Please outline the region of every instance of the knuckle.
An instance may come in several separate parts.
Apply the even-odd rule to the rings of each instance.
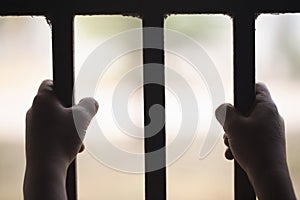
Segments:
[[[34,97],[31,109],[36,110],[36,109],[40,109],[44,110],[45,109],[49,109],[50,103],[51,101],[46,95],[42,94],[38,94]]]
[[[31,116],[31,111],[32,113],[31,109],[31,107],[26,113],[26,120],[29,120]]]
[[[35,107],[41,103],[42,99],[42,95],[40,94],[38,94],[34,97],[32,106]]]
[[[280,119],[281,116],[280,115],[278,111],[278,110],[277,106],[273,103],[269,103],[271,104],[268,104],[269,111],[271,115],[277,119]]]
[[[278,112],[278,109],[275,103],[274,102],[271,102],[267,103],[268,108],[274,112]]]

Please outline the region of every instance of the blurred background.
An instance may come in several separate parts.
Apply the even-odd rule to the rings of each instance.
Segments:
[[[11,200],[22,199],[22,186],[25,164],[25,153],[24,149],[25,135],[25,115],[31,104],[40,83],[45,79],[52,79],[51,40],[51,30],[43,17],[0,17],[0,113],[0,199]],[[300,83],[300,15],[295,14],[273,15],[259,15],[256,21],[256,80],[267,84],[282,116],[285,120],[286,128],[288,160],[295,190],[300,195],[300,160],[298,154],[300,150],[300,122],[300,108],[298,104],[300,97],[298,90]],[[191,66],[179,57],[167,51],[166,56],[166,64],[185,78],[195,92],[199,106],[200,114],[200,120],[197,134],[189,149],[174,163],[167,168],[168,194],[168,199],[173,200],[186,199],[190,200],[199,199],[213,200],[220,199],[233,199],[233,163],[226,160],[223,155],[225,148],[221,138],[208,156],[200,161],[199,156],[200,148],[208,129],[210,120],[213,116],[210,99],[209,90],[205,85],[205,77],[194,76]],[[190,37],[199,44],[212,60],[222,79],[227,102],[233,102],[233,54],[232,21],[230,17],[223,15],[171,15],[166,18],[164,27],[181,32]],[[78,185],[79,199],[87,200],[102,199],[144,199],[144,178],[142,174],[131,174],[117,171],[98,162],[88,150],[78,157]],[[138,153],[143,152],[143,140],[128,137],[119,130],[113,119],[110,107],[112,90],[124,74],[134,67],[142,64],[142,55],[140,51],[135,51],[114,60],[102,78],[97,91],[94,96],[100,104],[100,108],[96,118],[98,123],[105,122],[101,124],[106,131],[105,135],[109,141],[117,147],[126,151]],[[77,76],[83,63],[94,49],[115,35],[134,28],[141,28],[142,22],[140,18],[117,16],[76,16],[75,21],[75,76]],[[176,136],[181,119],[180,103],[171,90],[166,90],[167,143],[171,144]],[[141,127],[143,123],[143,112],[142,87],[133,93],[129,100],[128,109],[133,123]],[[127,83],[133,85],[141,81],[142,75]],[[128,40],[119,45],[128,45]],[[81,96],[76,96],[76,101],[80,100]],[[170,83],[167,77],[166,86]],[[185,48],[184,44],[178,44]]]

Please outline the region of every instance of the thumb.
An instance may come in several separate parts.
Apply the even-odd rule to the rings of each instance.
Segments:
[[[80,102],[76,105],[74,107],[82,111],[82,112],[86,112],[86,113],[90,119],[90,120],[94,117],[98,110],[99,106],[97,102],[94,98],[88,97],[86,98],[84,98],[80,100]]]
[[[222,104],[216,109],[215,113],[216,117],[219,122],[223,127],[225,132],[231,132],[235,130],[237,126],[238,126],[243,123],[244,118],[235,108],[235,107],[230,104]]]
[[[224,126],[226,117],[227,107],[230,104],[224,104],[220,105],[215,111],[215,114],[216,118],[218,121],[222,126],[223,128]]]
[[[83,138],[88,127],[93,117],[94,117],[98,110],[98,104],[96,100],[92,98],[88,97],[83,99],[78,103],[79,104],[73,106],[72,109],[73,117],[75,124],[77,130],[80,137],[83,139]]]

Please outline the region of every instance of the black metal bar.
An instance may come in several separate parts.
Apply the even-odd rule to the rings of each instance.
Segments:
[[[51,14],[49,18],[51,22],[52,30],[52,43],[53,65],[53,75],[55,91],[58,97],[64,106],[69,107],[73,105],[73,86],[74,82],[73,59],[73,15],[66,13],[54,13],[56,14]],[[68,200],[77,200],[76,181],[76,160],[74,160],[68,169],[67,177],[66,182],[66,187],[68,198]]]
[[[0,15],[43,15],[47,13],[56,11],[60,9],[63,10],[67,10],[76,15],[108,14],[142,14],[141,0],[132,0],[124,2],[123,0],[108,0],[104,1],[94,0],[73,0],[71,5],[68,0],[46,0],[42,1],[36,0],[1,0]],[[300,12],[300,7],[297,0],[261,0],[243,1],[241,2],[233,0],[187,0],[165,0],[163,1],[153,0],[152,3],[156,5],[156,9],[162,10],[161,11],[166,14],[175,13],[195,14],[204,13],[234,13],[234,11],[252,12],[259,13],[273,13]]]
[[[253,13],[238,13],[233,16],[234,27],[234,95],[234,100],[235,106],[242,114],[246,115],[253,103],[255,96],[255,17]],[[235,200],[255,200],[256,196],[252,187],[246,174],[238,164],[235,160],[235,179]]]
[[[143,56],[144,68],[143,73],[144,83],[149,83],[153,79],[162,84],[144,84],[144,121],[145,127],[151,122],[149,115],[149,110],[153,105],[158,104],[165,107],[165,99],[164,76],[164,52],[163,47],[164,35],[163,29],[159,30],[157,34],[153,35],[144,28],[150,27],[157,27],[162,28],[164,24],[164,19],[163,15],[156,13],[144,13],[143,20],[143,25],[144,29],[143,33],[143,46],[144,44]],[[150,136],[153,134],[151,130],[145,128],[145,171],[146,169],[145,178],[145,194],[146,200],[166,200],[166,169],[165,134],[165,127],[163,124],[163,128],[153,136]],[[161,49],[145,48],[145,45],[152,42],[161,44]],[[155,114],[160,116],[159,118],[165,122],[165,113],[160,112]],[[151,153],[157,150],[162,150],[158,156],[152,156]],[[160,168],[152,171],[154,165],[162,166]]]

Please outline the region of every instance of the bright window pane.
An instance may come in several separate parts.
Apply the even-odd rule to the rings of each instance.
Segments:
[[[131,132],[124,132],[122,121],[118,121],[118,110],[116,111],[117,115],[113,116],[114,107],[112,105],[114,95],[123,90],[117,90],[118,86],[128,88],[133,91],[117,100],[117,106],[121,106],[121,109],[129,112],[130,122],[141,128],[136,132],[139,136],[143,136],[143,92],[142,87],[134,89],[137,85],[142,83],[142,70],[130,79],[124,80],[122,78],[127,77],[131,70],[142,66],[142,59],[141,42],[138,43],[138,49],[131,49],[131,43],[141,38],[141,30],[138,30],[138,34],[136,38],[124,39],[124,35],[126,36],[127,31],[134,29],[141,28],[141,19],[116,15],[114,16],[76,16],[75,21],[75,70],[76,78],[75,85],[76,89],[75,96],[76,103],[82,98],[87,96],[92,96],[98,101],[100,106],[94,122],[99,125],[101,131],[91,128],[87,131],[86,146],[87,151],[78,156],[78,174],[79,196],[83,199],[134,199],[139,200],[144,198],[144,175],[131,170],[126,170],[126,166],[132,162],[124,156],[119,159],[118,154],[127,152],[127,155],[139,154],[143,157],[143,139],[130,136]],[[111,148],[119,153],[116,153],[108,148],[100,149],[105,145],[111,145]],[[94,90],[91,95],[86,93],[91,87]],[[116,164],[110,163],[116,158]],[[140,160],[139,164],[143,165],[143,160]],[[104,139],[100,139],[99,136],[104,136]],[[87,65],[84,63],[91,62]]]
[[[211,145],[210,149],[206,149],[208,155],[200,160],[200,150],[204,143],[207,142],[205,138],[209,131],[209,126],[214,118],[213,103],[217,95],[217,99],[222,92],[226,94],[221,103],[225,101],[232,103],[233,91],[233,76],[232,55],[233,57],[232,23],[230,17],[223,15],[172,15],[166,19],[165,24],[166,28],[178,31],[179,35],[174,37],[177,33],[170,33],[166,35],[166,64],[169,69],[166,72],[166,86],[170,89],[166,96],[166,122],[168,145],[168,154],[169,160],[172,153],[172,146],[179,136],[179,131],[180,125],[187,123],[188,126],[183,133],[186,136],[179,139],[178,148],[187,144],[185,140],[190,140],[189,134],[194,134],[194,139],[186,152],[181,152],[181,156],[178,160],[168,167],[168,199],[172,200],[189,199],[207,199],[211,200],[224,199],[233,199],[233,167],[232,162],[226,161],[224,157],[225,146],[223,144],[221,126],[218,130],[219,137],[215,138],[216,146]],[[195,96],[199,111],[198,120],[198,129],[194,130],[190,130],[194,116],[190,115],[191,116],[188,122],[183,121],[181,117],[184,109],[188,109],[190,114],[197,111],[197,105],[184,105],[187,98],[193,98],[188,89],[192,89],[192,92]],[[174,80],[172,70],[176,71],[180,77],[188,83],[189,87],[185,88],[183,82],[178,79]],[[221,89],[216,85],[219,83],[223,86],[222,91],[215,91]],[[182,97],[178,96],[183,91]]]
[[[1,112],[0,119],[0,156],[1,160],[0,165],[0,199],[18,200],[23,198],[22,191],[23,179],[25,167],[25,116],[27,111],[30,107],[33,99],[41,82],[45,79],[52,79],[51,54],[51,37],[50,28],[44,17],[0,17],[0,92],[1,90],[0,107]]]
[[[256,22],[256,45],[257,81],[266,83],[277,106],[280,113],[284,119],[285,123],[287,146],[288,162],[295,190],[297,194],[300,194],[300,161],[299,157],[300,145],[300,133],[299,135],[300,126],[299,122],[300,116],[300,108],[299,103],[300,99],[300,95],[299,91],[300,87],[300,24],[300,14],[290,14],[278,15],[264,14],[259,16]]]

